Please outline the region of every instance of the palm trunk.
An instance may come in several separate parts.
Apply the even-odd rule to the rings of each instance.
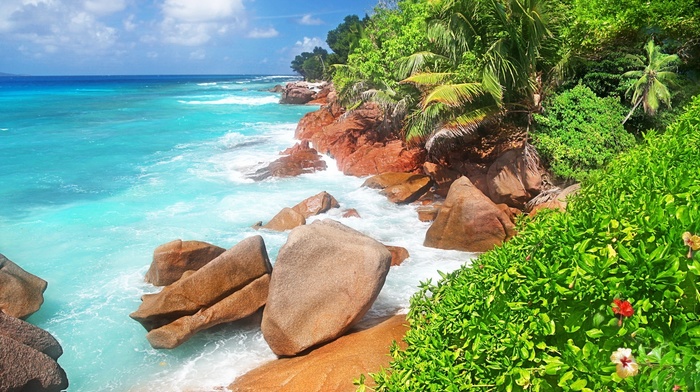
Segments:
[[[633,113],[642,102],[643,101],[643,97],[640,97],[634,106],[630,111],[623,121],[622,120],[622,125],[624,125],[626,123]]]

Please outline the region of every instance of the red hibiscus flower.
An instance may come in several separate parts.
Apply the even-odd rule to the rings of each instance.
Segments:
[[[625,317],[629,317],[633,315],[634,311],[631,304],[627,300],[614,299],[614,303],[612,307],[614,314],[623,316]]]
[[[631,304],[626,300],[614,299],[612,307],[613,313],[619,317],[618,326],[622,326],[623,317],[628,317],[633,316],[634,310]]]

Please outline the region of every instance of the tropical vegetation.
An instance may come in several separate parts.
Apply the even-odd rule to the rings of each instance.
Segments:
[[[391,122],[395,136],[427,149],[436,162],[489,134],[513,133],[535,147],[556,183],[584,182],[580,193],[570,201],[567,213],[546,211],[519,220],[518,236],[436,282],[424,282],[412,300],[405,349],[393,348],[391,367],[356,381],[359,390],[398,391],[513,391],[700,391],[700,295],[698,288],[700,237],[700,52],[700,8],[695,0],[416,0],[391,0],[382,2],[368,18],[346,18],[332,39],[343,44],[325,76],[333,81],[342,104],[350,111],[368,101],[377,102]]]
[[[480,256],[470,266],[446,275],[437,283],[425,282],[411,301],[406,351],[393,347],[391,366],[372,376],[378,391],[632,391],[700,391],[700,294],[698,287],[700,272],[700,198],[700,97],[695,99],[684,114],[663,133],[650,131],[641,145],[619,156],[582,189],[570,203],[566,212],[546,212],[520,222],[519,234],[504,245]],[[357,381],[360,390],[368,390],[364,377]]]

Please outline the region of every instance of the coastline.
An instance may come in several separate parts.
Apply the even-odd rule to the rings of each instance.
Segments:
[[[181,347],[167,352],[150,349],[142,328],[127,316],[139,306],[140,296],[155,290],[142,280],[156,246],[176,238],[204,240],[227,248],[256,232],[250,226],[257,221],[267,221],[280,210],[324,190],[336,197],[343,207],[356,208],[362,218],[345,218],[337,210],[320,217],[336,219],[384,243],[408,248],[412,258],[399,267],[393,267],[369,317],[381,317],[407,308],[410,296],[421,281],[439,278],[438,270],[450,271],[469,261],[462,252],[430,250],[421,246],[427,224],[417,221],[415,207],[393,205],[376,191],[360,187],[364,178],[343,176],[331,159],[324,157],[330,169],[289,179],[271,179],[256,183],[245,178],[244,173],[279,157],[279,152],[294,144],[293,132],[301,116],[317,107],[287,106],[247,98],[274,96],[260,91],[247,79],[210,80],[217,85],[199,86],[204,80],[151,84],[147,89],[117,84],[87,88],[79,82],[41,88],[26,85],[21,91],[5,94],[3,102],[18,122],[1,124],[8,159],[2,163],[3,199],[7,201],[0,208],[0,247],[9,258],[49,283],[42,308],[28,320],[54,334],[66,351],[59,362],[67,371],[72,391],[149,389],[172,390],[196,390],[225,385],[257,363],[274,358],[254,327],[246,322],[205,331]],[[286,240],[286,233],[262,232],[272,261]],[[187,104],[192,101],[212,102],[230,98],[230,104]],[[28,106],[24,97],[37,95]],[[39,156],[33,152],[38,148],[45,152]],[[274,80],[263,83],[272,88]]]

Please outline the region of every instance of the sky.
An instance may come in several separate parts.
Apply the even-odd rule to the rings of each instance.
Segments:
[[[118,75],[191,74],[259,74],[280,75],[293,74],[290,64],[296,55],[319,46],[329,49],[325,42],[328,31],[337,27],[347,15],[363,16],[371,13],[378,0],[80,0],[0,0],[0,73],[31,75]]]

